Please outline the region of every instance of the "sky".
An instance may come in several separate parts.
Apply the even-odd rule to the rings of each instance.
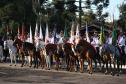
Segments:
[[[114,14],[114,19],[117,20],[119,19],[119,11],[117,7],[117,5],[119,5],[123,3],[123,2],[126,3],[126,0],[109,0],[109,6],[108,7],[103,9],[103,15],[106,11],[107,12],[109,13],[109,17],[105,20],[108,22],[111,22],[113,19],[113,12]],[[76,3],[77,7],[79,4],[80,3]],[[95,9],[94,12],[96,11],[96,8],[92,8]],[[48,0],[51,1],[53,0]],[[78,1],[80,0],[75,0]],[[81,0],[84,1],[86,0]],[[82,5],[83,7],[83,4]]]

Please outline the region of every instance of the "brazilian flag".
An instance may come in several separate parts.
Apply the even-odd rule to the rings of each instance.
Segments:
[[[105,40],[104,29],[104,28],[105,27],[101,26],[100,37],[100,42],[98,43],[103,44]]]
[[[63,43],[67,43],[64,41],[68,40],[67,28],[65,26],[63,38]]]

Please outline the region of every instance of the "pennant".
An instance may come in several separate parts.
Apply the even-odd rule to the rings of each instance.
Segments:
[[[56,26],[55,24],[54,33],[54,45],[56,42],[56,35],[57,31],[56,30]]]
[[[38,25],[36,21],[36,23],[35,34],[35,38],[34,36],[35,40],[36,40],[38,36]]]
[[[22,27],[22,41],[25,42],[24,31],[23,24]]]
[[[71,34],[71,38],[70,43],[74,44],[74,22],[72,22]]]
[[[48,28],[48,24],[46,22],[46,28],[45,39],[45,43],[46,45],[49,41],[49,35]]]

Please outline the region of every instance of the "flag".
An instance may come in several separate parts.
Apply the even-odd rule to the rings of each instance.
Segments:
[[[39,35],[40,33],[39,38],[43,40],[43,37],[41,25],[40,26],[40,31]]]
[[[46,30],[45,37],[45,41],[46,45],[48,41],[49,43],[49,35],[48,28],[48,24],[46,22]]]
[[[20,31],[19,28],[19,24],[18,26],[18,39],[19,37]]]
[[[71,43],[74,44],[74,22],[72,22],[71,34]]]
[[[100,40],[99,44],[101,44],[105,43],[105,37],[104,32],[104,28],[105,27],[101,26],[100,36]]]
[[[11,28],[11,35],[12,33],[12,26]]]
[[[36,21],[36,23],[35,34],[35,38],[34,36],[35,40],[36,40],[38,36],[38,25]]]
[[[32,39],[32,35],[31,24],[30,26],[30,43],[33,43]]]
[[[56,30],[56,26],[55,24],[54,33],[54,45],[56,42],[56,35],[57,31]]]
[[[68,41],[68,36],[67,32],[66,23],[65,26],[63,38],[63,43],[66,43],[67,39]]]
[[[77,44],[79,40],[79,32],[78,25],[77,23],[76,34],[76,42],[75,40],[76,44]]]
[[[90,42],[89,34],[88,27],[88,22],[86,22],[86,34],[87,42]]]
[[[24,31],[23,24],[22,27],[22,41],[25,42]]]
[[[9,35],[9,30],[7,25],[7,35]]]
[[[112,45],[115,46],[116,44],[117,37],[116,37],[115,24],[113,19],[113,25],[112,38]]]

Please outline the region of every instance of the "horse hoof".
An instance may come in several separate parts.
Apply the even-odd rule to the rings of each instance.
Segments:
[[[104,74],[107,75],[107,73]]]
[[[11,64],[10,66],[12,66]]]
[[[50,68],[47,69],[50,70]]]
[[[30,66],[29,66],[30,68],[32,67]]]
[[[102,70],[98,71],[101,72],[101,71]]]
[[[15,66],[16,66],[16,65],[15,64]]]
[[[88,69],[87,72],[89,71]]]
[[[76,70],[75,72],[77,72]]]
[[[44,69],[43,66],[42,69]]]
[[[119,74],[116,75],[119,76]]]
[[[80,73],[83,73],[83,71],[80,71]]]
[[[23,65],[20,66],[23,67]]]
[[[90,74],[90,72],[87,73]]]
[[[94,74],[92,72],[89,74]]]

